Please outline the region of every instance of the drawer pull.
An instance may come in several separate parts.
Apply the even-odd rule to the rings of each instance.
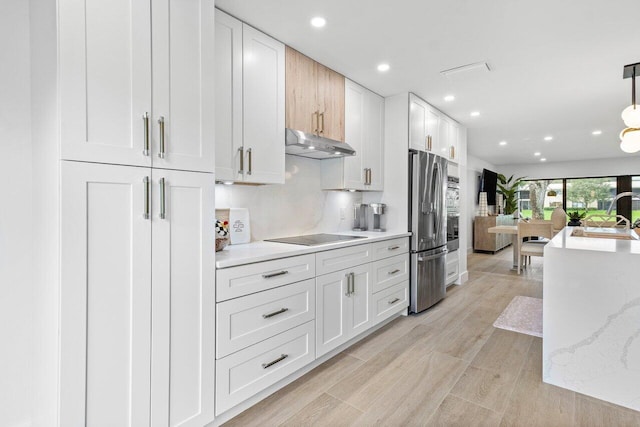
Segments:
[[[399,298],[395,298],[392,300],[388,301],[388,304],[392,305],[393,304],[401,300]]]
[[[264,274],[261,276],[266,279],[284,275],[288,274],[289,272],[285,270],[277,272],[274,273]]]
[[[393,270],[388,272],[389,275],[393,275],[401,271],[399,269],[395,269]]]
[[[391,251],[392,250],[396,250],[400,248],[400,246],[396,245],[392,246],[389,246],[387,249]]]
[[[262,317],[266,319],[269,318],[270,318],[279,314],[281,314],[289,310],[288,308],[283,308],[281,309],[267,314],[263,314]]]
[[[288,355],[286,354],[282,354],[280,357],[270,362],[262,364],[263,369],[266,369],[282,361],[288,357]]]

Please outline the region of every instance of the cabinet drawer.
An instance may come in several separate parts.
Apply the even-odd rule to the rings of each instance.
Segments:
[[[216,275],[217,282],[216,287],[216,301],[223,301],[288,284],[312,278],[315,276],[315,254],[310,254],[292,257],[217,270]]]
[[[371,246],[370,244],[364,244],[345,248],[316,253],[316,273],[318,276],[349,268],[373,261]]]
[[[373,273],[372,277],[373,283],[372,288],[372,292],[375,293],[392,286],[401,282],[407,283],[409,278],[409,254],[405,253],[388,258],[372,263],[373,269]]]
[[[231,300],[217,304],[217,335],[216,358],[221,358],[242,349],[250,346],[315,318],[315,280],[310,279],[305,281],[292,284]]]
[[[409,237],[404,237],[395,239],[372,243],[373,259],[375,261],[408,252],[409,250]]]
[[[220,414],[286,377],[314,360],[315,356],[315,347],[314,322],[310,321],[217,361],[216,362],[216,416]]]
[[[376,294],[373,297],[371,306],[373,323],[377,324],[393,315],[402,311],[408,306],[408,282],[395,285]]]
[[[446,254],[446,284],[448,285],[452,283],[458,279],[459,272],[459,268],[458,251],[454,251]]]

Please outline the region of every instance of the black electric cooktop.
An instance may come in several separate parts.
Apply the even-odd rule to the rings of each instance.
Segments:
[[[313,246],[342,241],[347,241],[366,238],[362,236],[336,235],[332,234],[314,234],[312,235],[296,236],[272,239],[265,239],[265,241],[308,246]]]

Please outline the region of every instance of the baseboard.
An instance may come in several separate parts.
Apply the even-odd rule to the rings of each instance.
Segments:
[[[464,284],[464,283],[468,281],[468,276],[469,278],[468,271],[464,271],[464,272],[460,274],[458,280],[455,281],[454,284],[459,286]]]

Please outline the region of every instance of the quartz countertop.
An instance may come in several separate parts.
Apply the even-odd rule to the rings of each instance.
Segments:
[[[347,241],[342,241],[314,246],[308,246],[260,241],[243,244],[227,246],[224,250],[216,253],[216,268],[220,269],[258,262],[306,254],[314,253],[346,247],[365,244],[378,241],[382,241],[397,238],[411,236],[410,232],[337,232],[329,234],[361,236],[366,238]]]
[[[613,253],[640,254],[640,240],[627,240],[611,238],[589,237],[571,236],[575,228],[567,226],[550,241],[545,248],[545,251],[551,249],[564,249]],[[622,234],[635,233],[635,230],[615,229],[607,229],[606,231],[616,234]],[[598,232],[598,228],[588,226],[587,231]]]

